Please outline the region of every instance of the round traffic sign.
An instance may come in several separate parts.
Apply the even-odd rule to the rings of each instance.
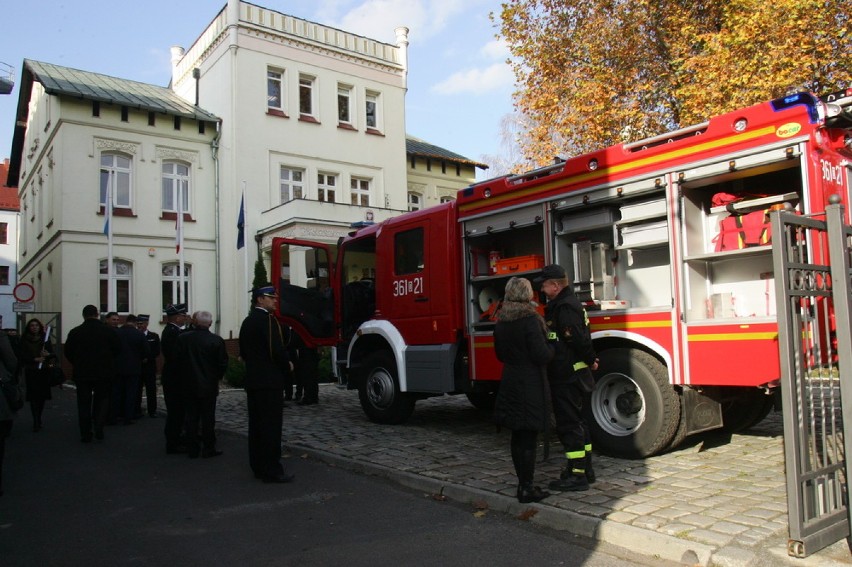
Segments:
[[[13,293],[16,300],[23,303],[29,302],[33,300],[35,295],[34,287],[30,284],[26,283],[20,283],[15,286]]]

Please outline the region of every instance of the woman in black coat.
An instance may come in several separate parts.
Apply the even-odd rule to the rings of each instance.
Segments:
[[[523,278],[512,277],[506,285],[502,307],[498,313],[494,336],[496,356],[503,364],[502,378],[495,405],[494,418],[497,423],[511,430],[511,454],[518,480],[517,497],[520,503],[539,502],[550,494],[533,485],[538,432],[544,431],[549,415],[546,376],[546,366],[553,356],[553,347],[547,343],[547,330],[543,319],[536,311],[532,303],[533,293],[530,282]]]
[[[47,400],[51,399],[50,372],[47,365],[55,357],[49,338],[45,336],[45,328],[38,319],[31,319],[27,324],[25,331],[20,340],[18,357],[24,374],[26,387],[26,401],[30,402],[34,432],[42,430],[42,414]]]

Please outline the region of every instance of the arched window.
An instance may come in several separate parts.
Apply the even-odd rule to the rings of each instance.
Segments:
[[[422,197],[419,193],[408,192],[408,211],[414,211],[422,209]]]
[[[182,303],[190,304],[190,298],[189,294],[191,278],[191,266],[188,264],[184,264],[184,280],[183,291],[181,292],[179,272],[179,262],[165,263],[162,268],[162,286],[161,307],[165,310],[166,305]]]
[[[132,304],[131,288],[132,276],[132,263],[124,260],[113,260],[113,270],[112,277],[115,283],[115,311],[122,313],[130,313]],[[100,311],[103,313],[110,311],[108,292],[108,277],[107,260],[100,260],[99,265],[99,297]]]

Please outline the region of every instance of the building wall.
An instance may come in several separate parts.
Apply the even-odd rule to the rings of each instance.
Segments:
[[[407,186],[408,192],[417,194],[422,197],[421,207],[425,208],[440,203],[442,198],[455,199],[457,192],[475,182],[475,166],[468,164],[458,164],[444,160],[408,155]]]
[[[148,125],[148,113],[130,109],[127,123],[121,120],[120,108],[102,103],[99,117],[93,117],[91,102],[46,95],[38,82],[34,83],[19,194],[22,202],[19,279],[35,286],[37,312],[62,312],[63,340],[68,330],[80,322],[82,306],[99,303],[99,262],[108,258],[105,216],[99,203],[101,156],[114,153],[131,159],[131,206],[128,216],[113,214],[113,259],[131,262],[129,312],[152,314],[152,327],[162,314],[162,265],[179,261],[175,248],[175,214],[162,211],[162,163],[173,159],[189,166],[191,219],[184,223],[184,260],[191,268],[189,299],[196,308],[207,308],[215,303],[215,241],[215,174],[211,146],[216,130],[208,124],[205,133],[200,135],[197,122],[182,118],[180,131],[175,129],[173,116],[157,115],[155,126]]]
[[[352,222],[363,221],[369,216],[378,221],[407,209],[404,96],[406,75],[403,48],[385,44],[236,0],[232,0],[186,52],[176,52],[172,88],[184,99],[195,102],[196,83],[191,70],[199,69],[199,105],[223,119],[219,156],[221,191],[221,332],[224,336],[235,335],[248,307],[247,292],[253,276],[253,264],[259,253],[254,237],[261,238],[260,255],[267,257],[272,236],[310,232],[326,243],[335,243]],[[280,167],[303,169],[305,186],[304,200],[281,203],[280,192]],[[315,93],[314,121],[301,118],[299,111],[299,75],[313,76]],[[339,83],[353,88],[353,129],[339,127],[336,99]],[[272,69],[283,73],[283,112],[270,112],[267,103],[267,71]],[[369,133],[364,123],[365,92],[380,93],[379,133]],[[370,179],[371,191],[369,207],[350,205],[350,177]],[[317,203],[317,174],[337,175],[336,203]],[[244,187],[246,203],[246,249],[236,250],[236,220]]]

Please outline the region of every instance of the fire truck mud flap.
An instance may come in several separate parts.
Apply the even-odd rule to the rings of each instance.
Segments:
[[[669,446],[677,431],[681,416],[680,399],[673,387],[669,383],[667,370],[664,364],[652,355],[637,349],[615,348],[599,352],[599,367],[596,373],[596,385],[584,413],[591,430],[594,448],[611,455],[628,458],[642,458],[659,453]]]
[[[393,355],[387,351],[377,351],[366,357],[363,364],[364,380],[359,383],[359,398],[362,408],[371,421],[386,424],[397,424],[405,422],[411,415],[414,409],[415,398],[409,394],[401,392],[399,382],[397,368]]]

